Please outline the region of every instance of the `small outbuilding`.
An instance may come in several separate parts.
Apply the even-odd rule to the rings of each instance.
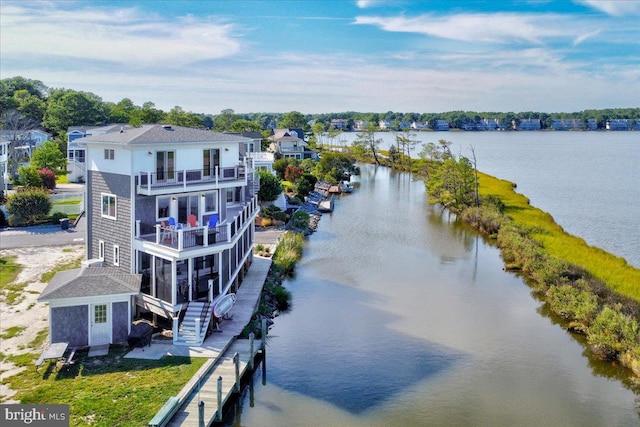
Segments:
[[[130,332],[133,317],[134,299],[139,292],[141,284],[141,275],[124,273],[121,269],[106,267],[85,267],[77,269],[59,272],[55,275],[37,300],[49,303],[49,311],[50,343],[65,342],[74,347],[82,347],[118,343],[126,343]]]

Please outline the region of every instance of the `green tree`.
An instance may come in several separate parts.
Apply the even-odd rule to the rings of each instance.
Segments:
[[[108,118],[108,110],[101,98],[92,93],[78,91],[66,89],[54,89],[47,101],[47,108],[43,120],[43,126],[51,131],[56,135],[66,131],[71,126],[84,126],[99,125],[105,123]]]
[[[317,163],[313,174],[320,180],[326,181],[332,183],[337,183],[352,174],[358,173],[358,169],[355,165],[355,160],[351,154],[343,152],[338,152],[330,151],[324,153],[320,160]]]
[[[38,169],[46,168],[52,170],[57,176],[66,174],[66,163],[67,165],[66,156],[60,150],[58,144],[54,141],[47,141],[34,151],[34,152],[31,158],[31,165]]]
[[[165,117],[167,123],[172,124],[178,126],[190,127],[194,128],[198,127],[202,127],[202,116],[191,112],[187,112],[179,106],[175,106]]]
[[[285,113],[281,121],[279,122],[278,127],[283,128],[287,128],[291,129],[296,128],[300,128],[304,129],[308,124],[308,120],[300,112],[294,111],[290,111],[292,112]]]
[[[358,135],[352,144],[358,152],[362,152],[366,155],[372,154],[377,165],[381,164],[377,154],[377,151],[382,139],[376,139],[375,133],[379,130],[375,122],[369,122],[363,130]]]
[[[31,95],[36,97],[42,101],[46,100],[48,89],[41,81],[29,79],[19,76],[17,76],[0,80],[0,111],[5,111],[15,109],[22,111],[20,107],[20,99],[22,95],[15,97],[15,93],[25,90]]]
[[[125,98],[116,104],[110,103],[108,104],[109,112],[109,121],[113,123],[130,123],[133,118],[135,118],[140,107],[137,107],[129,98]]]
[[[282,186],[280,180],[270,172],[265,170],[259,170],[260,182],[260,188],[258,194],[258,199],[261,204],[265,202],[270,202],[276,200],[282,191]]]
[[[285,171],[289,165],[298,165],[298,160],[291,158],[280,158],[282,159],[275,160],[272,166],[272,168],[276,173],[279,179],[281,180],[285,179]]]
[[[639,326],[637,320],[620,312],[618,307],[612,308],[607,306],[598,314],[591,325],[588,330],[587,342],[604,358],[612,360],[616,359],[619,355],[631,350],[638,346],[638,332]]]
[[[233,109],[223,109],[220,115],[214,117],[214,124],[213,129],[217,131],[230,131],[233,123],[238,120],[242,118],[235,113]]]
[[[155,124],[164,122],[166,115],[166,113],[161,110],[155,108],[155,104],[152,102],[145,102],[142,107],[142,108],[132,113],[132,117],[130,119],[130,123],[134,126],[138,126],[142,124]]]
[[[28,92],[25,88],[14,92],[13,98],[16,104],[16,109],[21,112],[26,116],[40,123],[42,120],[46,107],[46,102],[41,98]]]
[[[256,122],[251,121],[244,119],[238,119],[232,123],[229,130],[233,132],[237,132],[241,133],[246,132],[262,132],[262,128],[260,124]]]

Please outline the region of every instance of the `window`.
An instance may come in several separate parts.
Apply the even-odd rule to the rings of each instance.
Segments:
[[[175,151],[157,151],[156,154],[156,166],[157,180],[161,181],[168,180],[175,180]]]
[[[95,323],[106,323],[107,321],[107,305],[105,304],[101,304],[99,305],[95,305],[94,308],[94,319]]]
[[[114,160],[114,149],[104,149],[104,158],[107,160]]]
[[[203,175],[208,177],[209,176],[215,176],[215,168],[220,166],[220,153],[219,149],[204,149],[203,152]]]
[[[207,213],[216,213],[218,209],[217,208],[217,192],[206,192],[208,193],[203,193],[202,196],[204,200],[204,212]]]
[[[102,193],[101,197],[102,199],[101,211],[102,217],[104,217],[112,219],[116,219],[116,195],[110,194]]]
[[[156,199],[157,209],[156,208],[157,216],[157,221],[166,220],[169,218],[170,201],[172,199],[169,197],[159,197]]]
[[[118,245],[114,245],[113,250],[113,262],[114,266],[119,266],[119,256],[120,254]]]
[[[98,258],[102,260],[104,260],[105,250],[105,242],[101,240],[99,241],[98,254]]]

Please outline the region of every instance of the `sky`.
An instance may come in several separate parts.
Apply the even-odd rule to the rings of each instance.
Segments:
[[[238,113],[299,111],[305,114],[349,111],[434,113],[457,110],[485,112],[574,112],[591,109],[640,107],[640,0],[510,0],[492,1],[344,0],[252,1],[230,0],[150,0],[144,1],[4,0],[0,1],[0,78],[19,76],[42,81],[46,86],[91,92],[112,103],[129,97],[137,106],[150,101],[165,112],[176,106],[195,113],[216,114],[226,108]]]

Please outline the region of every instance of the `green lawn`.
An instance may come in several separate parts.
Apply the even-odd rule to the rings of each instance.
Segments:
[[[551,215],[530,205],[526,197],[514,191],[512,183],[484,174],[480,174],[480,192],[481,196],[496,195],[506,204],[504,212],[516,222],[533,230],[531,236],[543,244],[547,252],[551,255],[583,268],[587,272],[621,294],[626,295],[640,301],[640,270],[630,265],[622,258],[613,255],[599,248],[589,245],[581,238],[568,234],[556,223]]]
[[[31,403],[70,404],[70,426],[144,426],[149,422],[170,396],[175,396],[204,363],[206,358],[165,357],[157,361],[123,358],[127,351],[123,346],[111,346],[109,356],[88,358],[86,350],[76,353],[76,363],[68,368],[57,369],[54,362],[44,363],[37,373],[33,362],[37,357],[36,353],[25,358],[27,369],[16,375],[4,380],[13,390],[21,390],[13,398],[23,403]]]
[[[22,268],[20,265],[15,263],[16,257],[14,256],[10,256],[8,257],[0,257],[0,289],[5,289],[5,287],[15,281]]]

